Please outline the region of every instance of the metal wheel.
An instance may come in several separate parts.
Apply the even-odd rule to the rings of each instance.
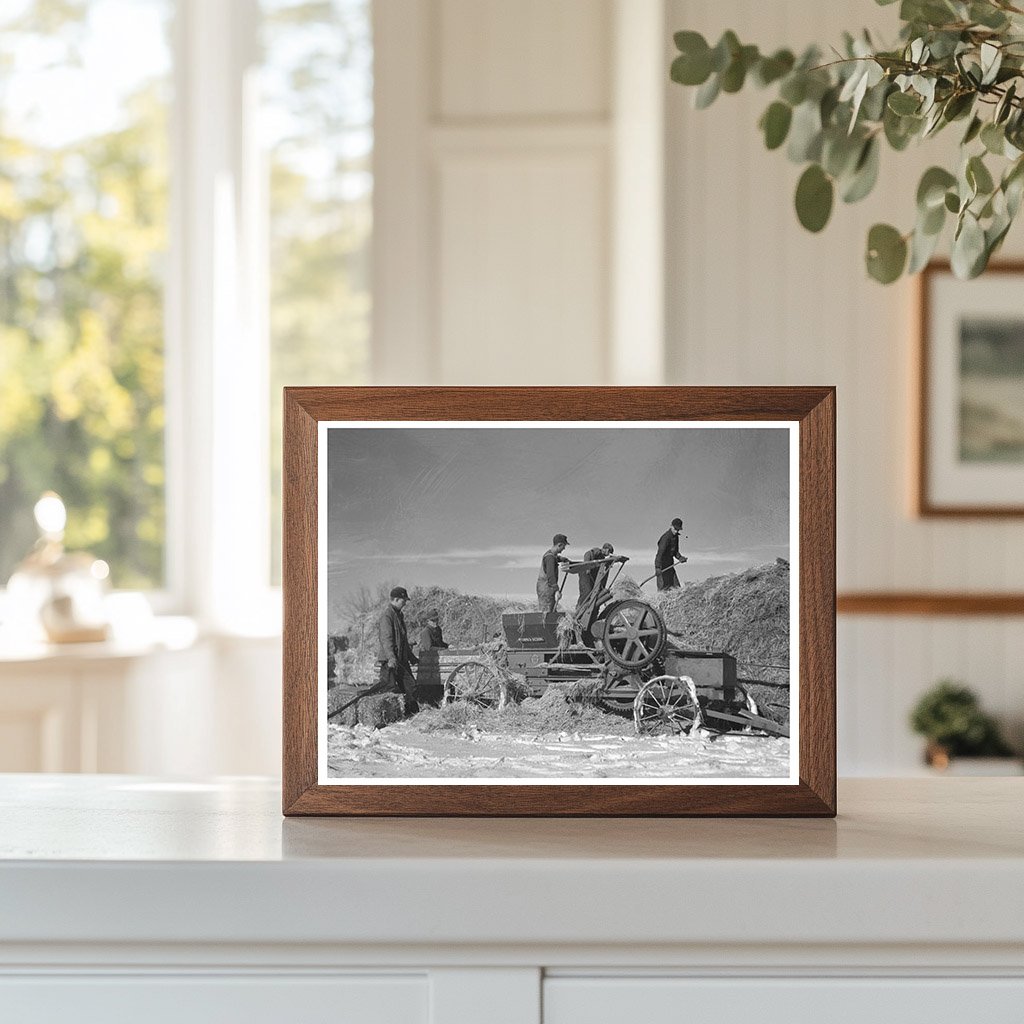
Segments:
[[[495,668],[482,662],[471,661],[460,664],[448,675],[444,685],[442,704],[447,704],[459,701],[480,707],[504,707],[507,699],[507,690],[503,677]]]
[[[661,676],[644,683],[637,694],[633,705],[635,726],[638,734],[652,734],[668,731],[676,734],[688,731],[702,720],[701,710],[694,685],[688,677]]]
[[[636,670],[649,665],[659,657],[664,648],[667,634],[665,623],[658,611],[644,601],[627,599],[614,603],[606,612],[602,641],[606,652],[611,661],[623,668]]]

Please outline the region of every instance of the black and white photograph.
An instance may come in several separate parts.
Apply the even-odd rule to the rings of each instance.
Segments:
[[[489,423],[325,422],[319,424],[319,637],[319,779],[320,783],[585,783],[796,784],[797,738],[797,427],[790,422],[639,423]]]

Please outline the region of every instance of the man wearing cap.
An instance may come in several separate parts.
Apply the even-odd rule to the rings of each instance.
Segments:
[[[659,538],[655,561],[655,568],[658,590],[677,588],[681,586],[674,568],[675,563],[681,564],[686,562],[687,558],[679,554],[679,537],[682,527],[682,521],[678,518],[674,518],[669,529]]]
[[[593,590],[598,574],[598,565],[590,568],[579,571],[579,597],[577,605],[578,610],[589,597]],[[609,557],[614,554],[614,546],[610,543],[606,543],[599,547],[590,548],[583,556],[583,562],[597,561]]]
[[[379,688],[382,692],[404,693],[406,713],[413,714],[419,710],[415,692],[415,681],[410,667],[418,660],[412,653],[408,640],[407,628],[402,610],[409,599],[405,587],[396,586],[390,592],[389,603],[382,612],[378,625],[378,660],[380,665]]]
[[[437,609],[429,609],[425,615],[425,623],[420,632],[418,646],[418,651],[420,656],[426,651],[433,649],[448,649],[450,645],[444,641],[441,628],[439,624],[439,613]]]
[[[552,546],[543,555],[536,587],[539,609],[547,613],[553,612],[557,603],[558,585],[558,563],[567,563],[571,560],[561,554],[568,545],[568,540],[565,534],[556,534],[553,539]]]

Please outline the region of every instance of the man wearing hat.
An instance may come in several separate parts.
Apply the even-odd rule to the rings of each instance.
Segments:
[[[429,609],[425,615],[425,622],[419,635],[418,648],[420,656],[427,650],[436,649],[448,649],[450,645],[444,641],[441,628],[439,624],[439,613],[437,609]]]
[[[673,565],[677,563],[681,564],[686,562],[687,558],[679,554],[679,537],[682,527],[682,519],[674,518],[669,529],[659,538],[655,561],[655,570],[657,578],[657,586],[659,590],[678,588],[680,584]]]
[[[412,714],[419,710],[415,692],[415,680],[410,666],[419,660],[413,655],[409,644],[406,624],[402,610],[408,600],[408,593],[404,587],[396,586],[390,592],[389,603],[382,612],[378,625],[378,659],[380,666],[379,691],[404,693],[406,713]]]
[[[567,563],[571,560],[561,554],[569,544],[566,535],[559,533],[554,536],[552,546],[543,555],[536,587],[539,607],[541,611],[549,613],[554,611],[557,603],[558,585],[558,563]]]
[[[577,609],[581,608],[592,592],[597,578],[599,566],[579,571],[579,597],[577,605]],[[583,556],[583,562],[597,561],[609,557],[614,554],[614,546],[610,543],[606,543],[599,547],[590,548]]]

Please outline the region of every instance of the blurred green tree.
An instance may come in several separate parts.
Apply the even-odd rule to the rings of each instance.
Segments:
[[[36,537],[30,510],[43,490],[56,489],[68,506],[67,546],[90,550],[109,562],[115,586],[155,587],[163,581],[164,533],[164,438],[163,296],[159,268],[167,245],[168,77],[157,73],[138,82],[125,98],[115,124],[68,139],[46,140],[46,128],[26,132],[25,92],[38,85],[40,72],[82,68],[82,46],[89,33],[90,3],[35,0],[0,22],[0,525],[0,583],[6,578]],[[39,99],[60,104],[60,94]]]
[[[372,227],[372,40],[370,0],[263,0],[263,89],[266,142],[270,160],[270,278],[271,568],[273,581],[279,581],[281,485],[281,389],[287,385],[362,384],[368,377],[371,292],[369,265]]]
[[[68,544],[107,559],[116,587],[158,588],[165,576],[163,264],[167,255],[171,0],[146,0],[161,15],[167,62],[124,87],[108,123],[98,116],[60,140],[26,129],[26,91],[38,93],[41,115],[67,101],[67,91],[98,84],[94,39],[98,13],[118,19],[131,8],[118,0],[20,0],[17,12],[0,16],[0,586],[35,539],[30,508],[44,489],[58,490],[69,508]],[[369,0],[262,0],[264,142],[269,160],[270,359],[272,562],[276,578],[280,549],[280,392],[286,384],[361,383],[367,374],[370,306],[369,255],[372,189],[372,46]],[[59,78],[39,89],[39,68]],[[77,79],[59,79],[62,71],[80,72]]]

